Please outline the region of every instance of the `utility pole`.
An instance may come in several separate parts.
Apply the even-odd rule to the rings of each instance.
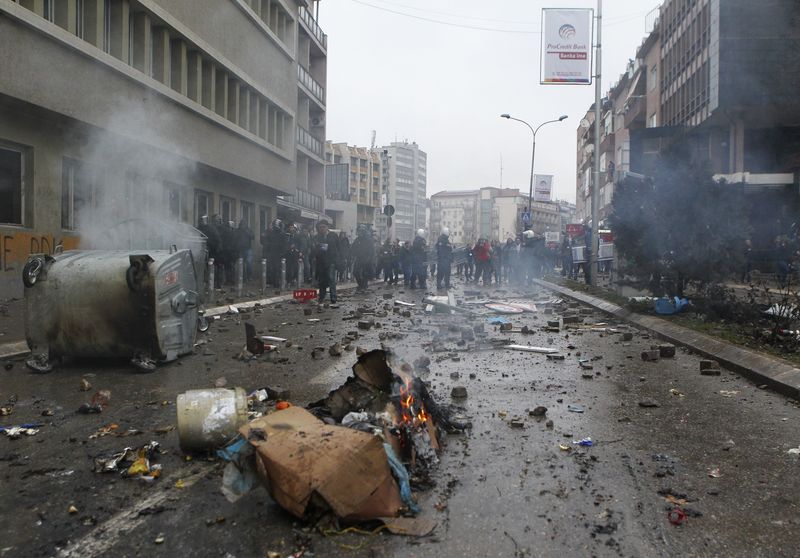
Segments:
[[[591,255],[589,264],[591,285],[597,286],[599,239],[599,221],[598,216],[599,194],[601,170],[600,155],[602,104],[602,86],[601,82],[602,70],[601,50],[602,42],[602,0],[598,0],[597,4],[596,25],[597,33],[595,59],[596,70],[595,75],[595,95],[594,174],[592,193],[591,217]]]

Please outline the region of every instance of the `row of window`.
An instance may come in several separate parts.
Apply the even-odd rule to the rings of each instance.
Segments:
[[[286,149],[292,118],[280,108],[232,74],[209,55],[170,28],[160,24],[136,1],[104,0],[98,4],[92,3],[92,9],[82,0],[16,0],[19,4],[162,83],[182,95],[278,148]],[[251,0],[250,5],[279,37],[291,43],[293,20],[277,0]]]
[[[700,54],[710,43],[710,15],[709,6],[705,5],[689,23],[683,33],[671,44],[666,39],[661,43],[666,46],[662,49],[662,79],[661,86],[663,90],[676,80],[680,75]]]
[[[710,94],[710,64],[706,61],[698,71],[691,75],[673,94],[662,101],[662,120],[667,125],[676,125],[686,123],[694,116],[708,106]]]

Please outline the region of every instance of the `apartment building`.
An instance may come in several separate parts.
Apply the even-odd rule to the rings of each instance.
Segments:
[[[393,217],[392,237],[401,240],[409,240],[413,238],[416,230],[425,227],[426,221],[427,173],[427,154],[415,143],[404,142],[394,142],[382,148],[387,184],[387,203],[395,208],[395,213]]]
[[[145,217],[196,224],[200,216],[218,214],[226,221],[245,220],[256,232],[282,211],[308,218],[321,216],[324,187],[324,93],[327,39],[304,0],[0,0],[0,107],[0,291],[11,295],[21,290],[19,271],[29,252],[50,252],[59,244],[66,248],[91,246],[93,236],[125,219]]]
[[[375,224],[375,215],[381,213],[382,176],[382,150],[355,146],[349,146],[345,143],[326,142],[326,165],[325,169],[326,191],[325,213],[333,220],[334,227],[353,235],[358,225],[364,224],[372,228]]]
[[[432,238],[436,238],[446,226],[451,232],[451,241],[457,244],[473,244],[479,237],[504,242],[510,238],[515,238],[523,230],[522,215],[528,205],[528,197],[517,189],[489,187],[470,190],[442,191],[431,196],[430,226]],[[568,219],[574,218],[575,206],[566,202],[534,202],[532,209],[532,229],[538,233],[562,230]]]

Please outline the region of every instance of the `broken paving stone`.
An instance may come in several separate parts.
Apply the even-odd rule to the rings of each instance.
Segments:
[[[643,399],[638,402],[638,406],[645,408],[654,408],[661,407],[659,403],[652,399]]]
[[[460,378],[460,373],[458,372],[451,372],[450,374],[450,378],[455,380]]]
[[[227,383],[227,379],[225,377],[221,377],[216,379],[214,384],[216,388],[222,388],[226,387]]]
[[[654,350],[646,350],[641,353],[641,360],[648,362],[654,362],[660,360],[660,353],[658,349]]]
[[[546,427],[551,429],[554,427],[554,423],[553,420],[550,419],[546,421],[545,425]]]
[[[709,369],[704,369],[700,371],[700,374],[704,376],[720,376],[721,374],[721,370],[719,369],[711,368]]]
[[[269,399],[274,400],[285,401],[291,399],[291,390],[280,387],[274,386],[276,387],[267,387],[266,390]]]
[[[547,412],[547,408],[543,406],[538,406],[534,408],[529,410],[528,414],[531,416],[538,417],[545,416]]]
[[[524,428],[525,424],[524,418],[520,417],[514,417],[509,421],[509,425],[514,428]]]
[[[700,360],[699,367],[701,371],[708,370],[717,370],[721,368],[718,362],[711,360]]]
[[[466,387],[462,386],[454,386],[451,391],[451,397],[456,399],[467,398],[467,391]]]
[[[364,330],[368,330],[372,328],[375,324],[376,323],[372,320],[359,320],[357,323],[357,327],[360,329]]]
[[[562,323],[566,325],[567,324],[578,324],[583,323],[584,320],[582,316],[578,315],[566,315],[562,317]]]
[[[669,344],[660,344],[658,348],[661,358],[671,358],[675,357],[676,349],[675,345]]]
[[[633,333],[631,332],[623,332],[622,335],[622,341],[627,342],[631,341],[633,338]]]

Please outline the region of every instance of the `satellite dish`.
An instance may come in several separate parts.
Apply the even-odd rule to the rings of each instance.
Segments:
[[[586,118],[583,118],[580,122],[580,127],[586,129],[587,129],[591,126],[591,122]]]

